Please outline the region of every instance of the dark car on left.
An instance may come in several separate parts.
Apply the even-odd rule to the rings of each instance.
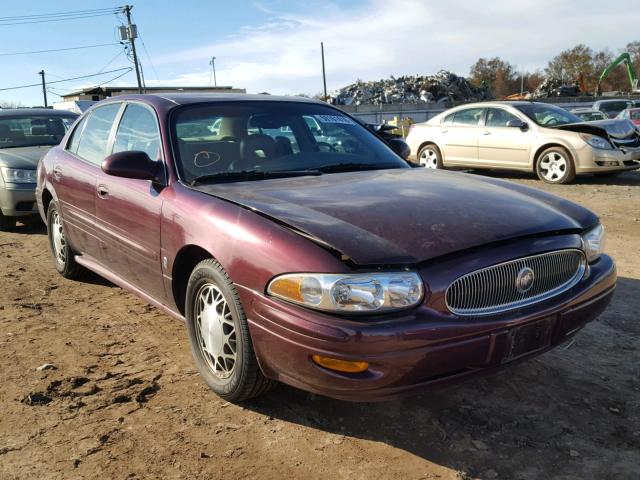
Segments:
[[[14,227],[18,218],[38,215],[35,196],[37,166],[40,160],[52,146],[59,144],[66,132],[79,115],[69,111],[23,108],[25,109],[0,109],[0,230],[6,230]]]

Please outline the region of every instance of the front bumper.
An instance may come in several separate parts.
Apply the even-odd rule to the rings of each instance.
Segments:
[[[581,156],[576,166],[576,173],[598,173],[616,171],[634,170],[640,168],[640,148],[624,150],[620,149],[612,150],[600,150],[589,147]]]
[[[609,303],[615,289],[616,273],[614,261],[605,254],[590,267],[585,278],[569,291],[551,300],[495,317],[474,319],[438,315],[426,305],[392,318],[376,319],[346,320],[287,304],[239,286],[240,295],[247,311],[253,344],[262,369],[266,376],[305,390],[339,399],[355,401],[379,401],[419,393],[433,387],[456,382],[495,371],[506,365],[543,352],[566,340],[599,315]],[[346,360],[369,362],[370,370],[357,374],[341,374],[316,365],[310,358],[315,354]]]
[[[36,202],[35,189],[35,184],[4,184],[0,189],[0,209],[4,216],[11,217],[33,215],[38,213]]]

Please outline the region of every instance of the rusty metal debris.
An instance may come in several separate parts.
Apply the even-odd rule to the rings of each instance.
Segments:
[[[581,95],[580,87],[578,84],[572,85],[563,84],[562,80],[555,78],[546,78],[529,97],[533,99],[555,97],[572,97]]]
[[[457,101],[463,101],[486,100],[492,97],[487,87],[475,87],[465,78],[444,70],[442,70],[435,75],[425,76],[414,75],[410,76],[392,77],[378,81],[366,82],[360,80],[331,94],[331,102],[336,105],[367,105],[418,103],[441,103]]]

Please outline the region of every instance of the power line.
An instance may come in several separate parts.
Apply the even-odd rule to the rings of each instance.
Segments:
[[[114,13],[107,13],[105,14],[98,14],[83,16],[71,17],[67,18],[51,19],[32,21],[5,23],[0,22],[0,26],[22,25],[27,24],[47,23],[64,21],[69,20],[83,19],[99,17],[104,16],[110,16]]]
[[[16,17],[8,17],[0,18],[0,27],[11,25],[22,25],[38,23],[63,22],[67,20],[79,20],[87,18],[104,17],[118,14],[118,8],[111,8],[106,10],[87,10],[86,13],[79,13],[39,15]]]
[[[94,9],[83,10],[79,10],[63,12],[59,12],[38,14],[23,15],[15,16],[10,16],[0,17],[0,21],[9,20],[19,20],[32,18],[45,17],[52,17],[61,16],[76,15],[93,13],[106,12],[110,12],[121,9],[123,7],[110,7],[106,8]]]
[[[71,47],[55,49],[40,50],[34,51],[13,52],[9,53],[0,53],[0,56],[11,56],[24,55],[44,53],[56,52],[77,50],[109,46],[118,45],[120,43],[106,43],[104,44],[99,44],[83,46]]]
[[[134,69],[131,67],[125,67],[116,69],[99,73],[69,78],[55,81],[51,82],[47,82],[47,84],[55,84],[60,83],[87,78],[103,75],[111,73],[120,72],[124,70],[127,71],[121,75],[125,75]],[[37,86],[42,86],[41,82],[35,84],[23,85],[19,86],[0,88],[0,91],[14,90],[19,89],[32,87]]]

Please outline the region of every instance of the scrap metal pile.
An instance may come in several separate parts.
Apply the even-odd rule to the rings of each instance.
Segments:
[[[579,85],[565,85],[560,79],[548,77],[542,82],[531,95],[530,98],[534,99],[554,97],[572,97],[581,95],[580,89]]]
[[[392,76],[388,79],[370,82],[358,81],[331,94],[332,103],[336,105],[367,105],[418,103],[440,103],[450,101],[463,101],[486,100],[492,97],[487,87],[476,87],[463,77],[458,76],[450,72],[443,70],[434,75],[428,76],[403,76],[396,78]]]

